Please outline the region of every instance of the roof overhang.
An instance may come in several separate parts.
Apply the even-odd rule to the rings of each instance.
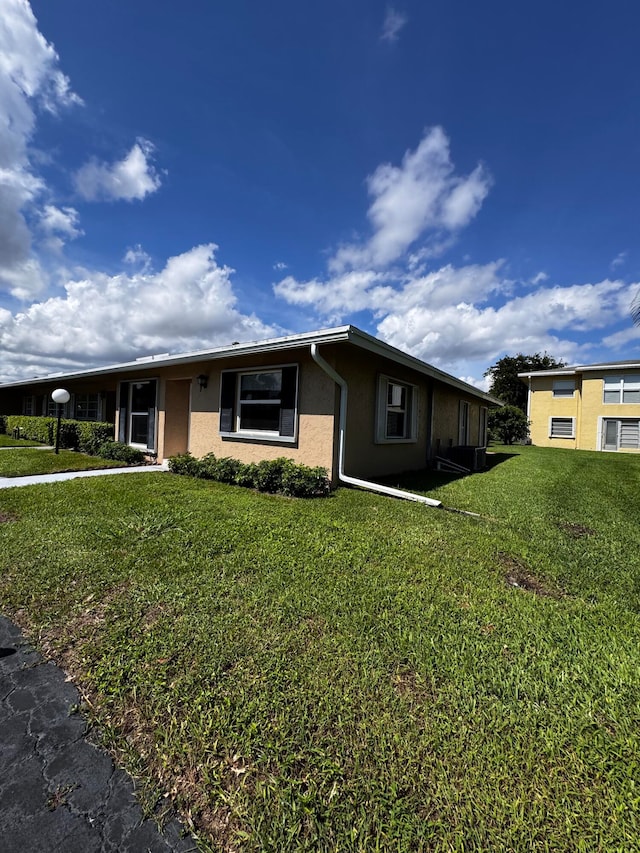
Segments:
[[[186,365],[195,363],[304,348],[313,344],[320,345],[348,343],[387,358],[395,362],[471,395],[480,398],[490,405],[503,405],[501,400],[457,378],[374,337],[351,325],[346,325],[307,333],[229,345],[197,351],[172,355],[166,354],[145,357],[131,361],[78,371],[63,372],[0,384],[0,391],[4,389],[45,384],[59,384],[69,380],[121,374],[136,371],[142,374],[156,371],[161,367]]]

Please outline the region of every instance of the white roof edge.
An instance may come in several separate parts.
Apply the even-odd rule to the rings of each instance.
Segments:
[[[626,361],[622,362],[617,362],[583,365],[578,365],[570,367],[551,369],[539,371],[529,371],[516,374],[521,378],[551,376],[574,375],[585,372],[593,372],[605,370],[613,370],[640,369],[640,362]]]
[[[479,397],[493,404],[502,405],[501,400],[462,380],[388,344],[369,334],[357,328],[351,326],[350,340],[364,348],[390,358],[423,374],[442,381],[461,390]]]
[[[126,372],[130,370],[153,370],[160,366],[186,364],[211,359],[215,359],[242,354],[250,354],[277,349],[288,349],[313,343],[330,343],[348,340],[351,326],[345,325],[311,332],[255,341],[245,342],[202,350],[146,359],[142,361],[135,360],[82,370],[58,373],[54,376],[46,375],[0,384],[0,389],[46,382],[80,378],[98,375]]]
[[[391,359],[423,374],[444,382],[493,404],[502,405],[499,399],[441,370],[382,341],[352,325],[345,325],[311,332],[222,346],[210,349],[157,357],[142,361],[135,360],[84,370],[59,373],[54,376],[46,375],[0,384],[0,389],[56,382],[80,378],[127,372],[133,370],[149,372],[166,365],[178,365],[242,355],[248,355],[309,345],[348,342]]]

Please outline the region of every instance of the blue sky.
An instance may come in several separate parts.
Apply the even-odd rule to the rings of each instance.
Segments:
[[[545,351],[574,363],[639,358],[640,331],[632,325],[628,306],[640,286],[639,208],[640,204],[640,60],[636,45],[640,8],[630,2],[595,3],[431,2],[270,3],[148,2],[79,3],[73,0],[0,0],[0,375],[4,380],[134,358],[152,352],[179,351],[302,331],[350,322],[458,376],[481,385],[484,370],[505,353]]]

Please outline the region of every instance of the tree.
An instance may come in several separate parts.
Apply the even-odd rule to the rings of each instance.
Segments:
[[[529,424],[525,414],[518,406],[507,405],[502,407],[491,409],[488,414],[488,424],[492,437],[499,440],[504,444],[510,445],[527,437]]]
[[[526,413],[527,401],[527,385],[518,377],[518,373],[564,367],[566,363],[556,359],[545,352],[544,354],[536,353],[532,355],[524,355],[520,353],[515,356],[506,356],[500,359],[485,371],[484,376],[491,378],[489,392],[500,399],[508,406],[515,406]]]
[[[640,325],[640,288],[634,298],[631,304],[631,313],[632,319],[635,325]]]

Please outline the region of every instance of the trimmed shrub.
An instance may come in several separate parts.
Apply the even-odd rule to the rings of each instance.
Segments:
[[[170,457],[168,461],[169,463],[169,470],[174,473],[196,477],[201,476],[200,472],[202,467],[201,461],[196,459],[189,453],[185,453]]]
[[[277,459],[245,464],[230,457],[217,459],[213,453],[208,454],[198,461],[189,453],[169,457],[169,470],[174,473],[239,485],[248,488],[254,488],[262,492],[279,493],[287,496],[308,498],[325,496],[330,493],[330,485],[325,468],[318,467],[314,468],[296,464],[292,460],[282,457]]]
[[[6,417],[6,429],[8,434],[13,434],[14,431],[19,429],[21,438],[37,441],[47,445],[53,444],[55,435],[55,429],[56,419],[48,417],[15,415],[10,415]]]
[[[78,439],[78,448],[81,452],[96,455],[102,445],[108,442],[113,442],[114,438],[114,424],[103,422],[75,421]]]
[[[327,496],[330,492],[330,483],[328,479],[326,469],[319,467],[310,467],[291,463],[284,467],[282,473],[281,490],[284,495],[307,498]]]
[[[146,461],[144,453],[140,450],[123,443],[115,441],[109,441],[102,444],[97,455],[105,459],[120,461],[126,464],[133,465],[137,465],[142,464]]]
[[[287,464],[294,464],[283,456],[274,460],[262,460],[257,464],[256,485],[257,489],[264,492],[275,493],[281,490],[282,484],[282,477],[283,471]]]
[[[114,436],[114,424],[102,422],[88,422],[69,419],[62,419],[60,426],[60,447],[64,449],[78,450],[96,456],[101,445],[108,441],[112,441]],[[11,415],[5,417],[5,429],[8,434],[12,434],[15,429],[19,429],[21,438],[37,441],[50,445],[55,443],[57,418],[52,417]]]
[[[215,461],[211,468],[212,478],[218,481],[226,483],[235,484],[237,480],[238,473],[243,466],[241,462],[230,457],[225,457]]]
[[[240,464],[235,481],[237,485],[247,488],[257,488],[258,466],[256,463],[248,463],[244,464]]]

